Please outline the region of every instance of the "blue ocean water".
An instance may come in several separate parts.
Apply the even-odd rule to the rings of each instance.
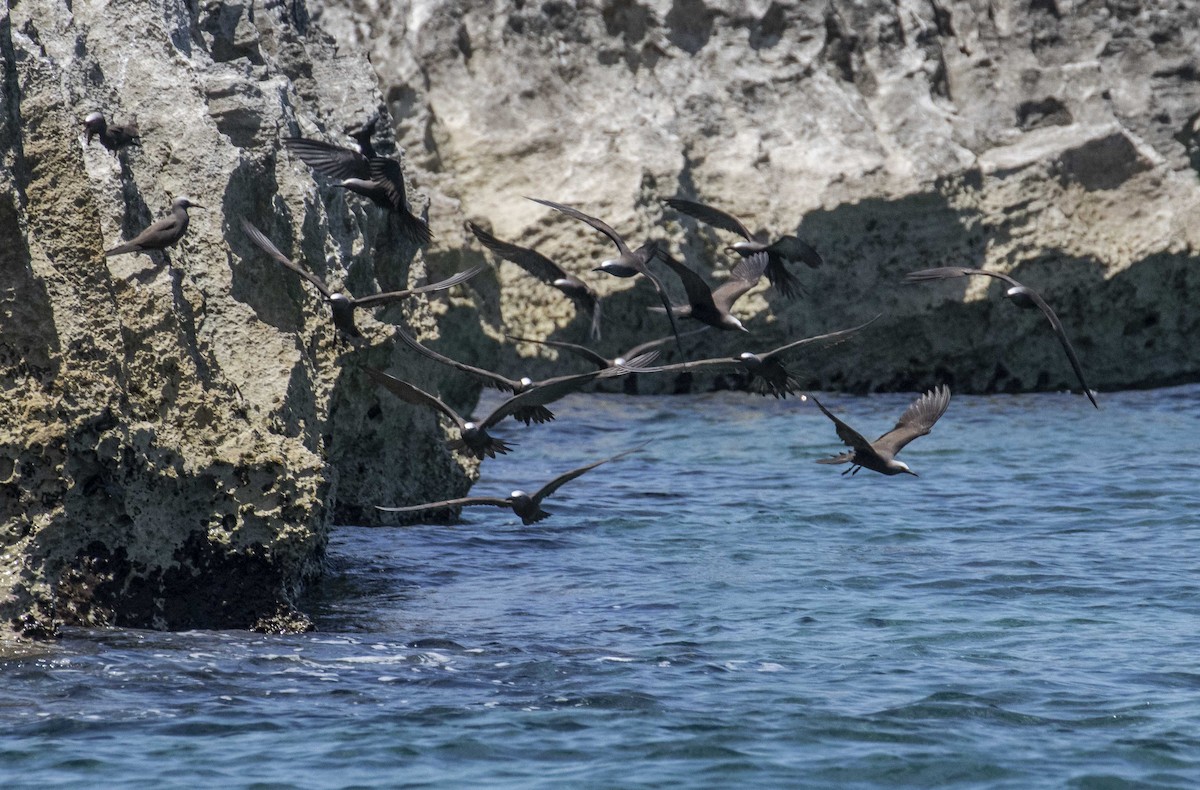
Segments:
[[[955,396],[942,422],[901,455],[922,477],[847,476],[812,461],[841,449],[831,424],[812,404],[733,393],[678,397],[577,396],[558,404],[554,424],[502,431],[517,445],[510,456],[487,462],[476,495],[531,490],[560,472],[649,440],[648,447],[569,484],[545,504],[554,517],[528,528],[504,509],[467,508],[459,525],[336,529],[329,576],[308,602],[321,631],[286,638],[236,632],[73,631],[45,653],[0,662],[0,786],[15,787],[682,787],[787,786],[843,788],[954,787],[1038,788],[1197,787],[1200,776],[1200,386],[1103,395],[1097,412],[1080,395]],[[890,428],[913,395],[827,396],[821,402],[871,438]]]

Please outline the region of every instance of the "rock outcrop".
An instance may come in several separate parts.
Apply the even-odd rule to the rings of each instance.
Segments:
[[[989,282],[961,281],[922,287],[898,285],[903,272],[941,264],[1005,270],[1041,292],[1060,313],[1094,386],[1102,390],[1167,384],[1200,378],[1200,311],[1196,311],[1200,138],[1200,6],[1172,3],[953,0],[808,3],[794,0],[603,0],[599,2],[434,0],[396,4],[362,0],[323,7],[318,17],[345,46],[369,49],[406,151],[432,190],[434,232],[459,239],[462,216],[490,225],[498,236],[537,247],[573,271],[585,271],[606,253],[607,241],[583,226],[521,199],[526,194],[577,205],[633,238],[666,238],[690,261],[723,277],[727,236],[663,209],[660,197],[697,197],[741,216],[751,228],[798,233],[824,253],[826,267],[801,273],[810,298],[786,304],[769,292],[740,306],[763,349],[794,336],[840,328],[883,314],[863,340],[807,359],[801,375],[813,387],[917,390],[940,380],[960,391],[1013,391],[1077,387],[1053,336],[1037,314],[1016,312]],[[504,263],[496,332],[580,339],[585,325],[558,295]],[[612,352],[664,326],[643,311],[653,297],[632,283],[596,276],[588,281],[609,292],[605,341]],[[710,332],[689,343],[706,357],[738,346]]]
[[[464,492],[475,474],[475,462],[450,455],[436,417],[373,391],[360,367],[393,367],[392,321],[432,336],[439,322],[460,343],[479,335],[478,323],[457,294],[390,307],[360,319],[366,338],[354,341],[336,335],[326,307],[312,288],[262,255],[243,235],[238,221],[244,216],[332,284],[359,295],[443,275],[448,256],[429,264],[378,208],[330,187],[280,149],[282,137],[303,134],[346,144],[345,132],[380,112],[384,103],[365,55],[343,50],[311,23],[303,3],[150,3],[121,5],[23,0],[0,16],[0,272],[0,551],[0,618],[29,633],[48,633],[61,623],[170,628],[223,627],[292,630],[308,626],[294,599],[303,585],[320,571],[329,524],[372,521],[373,505]],[[100,255],[165,213],[173,197],[183,193],[208,210],[193,210],[188,234],[167,254]],[[143,145],[116,153],[83,142],[83,117],[97,109],[119,123],[137,119]],[[423,367],[410,375],[465,409],[478,392]]]

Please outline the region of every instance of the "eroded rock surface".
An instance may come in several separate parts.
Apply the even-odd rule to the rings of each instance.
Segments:
[[[329,524],[374,520],[374,505],[465,492],[476,466],[447,452],[436,416],[375,392],[360,371],[363,365],[394,368],[392,321],[435,335],[438,315],[455,314],[443,343],[468,342],[480,333],[461,293],[361,314],[365,339],[352,342],[334,333],[327,308],[313,289],[268,259],[245,238],[238,221],[245,216],[330,283],[358,295],[403,287],[448,273],[405,242],[380,210],[327,185],[280,146],[280,139],[300,133],[347,145],[346,132],[382,110],[382,99],[364,54],[342,51],[309,20],[303,3],[121,4],[24,0],[0,17],[3,76],[0,99],[0,235],[0,387],[0,617],[31,633],[47,633],[60,623],[170,628],[225,627],[294,630],[309,624],[294,602],[301,587],[320,571]],[[100,255],[165,213],[172,198],[183,193],[200,205],[182,242],[166,254]],[[137,119],[143,145],[116,153],[83,142],[82,119],[96,109],[119,123]],[[424,367],[411,376],[465,409],[478,394],[471,386],[442,382]]]
[[[345,47],[370,50],[405,148],[432,187],[434,232],[460,240],[463,215],[487,225],[500,237],[532,246],[583,273],[609,252],[607,241],[576,222],[521,199],[522,194],[550,198],[598,215],[631,238],[664,237],[692,263],[720,278],[729,266],[720,248],[732,238],[663,209],[660,197],[697,197],[741,216],[754,231],[797,232],[824,253],[826,268],[801,274],[810,298],[786,304],[769,292],[740,306],[763,349],[791,337],[841,328],[882,313],[863,340],[809,358],[800,373],[812,387],[920,389],[944,381],[959,391],[1053,389],[1078,386],[1041,316],[1013,310],[993,283],[962,280],[922,287],[899,286],[904,271],[946,264],[1006,271],[1042,293],[1060,313],[1094,386],[1102,390],[1190,381],[1200,376],[1197,249],[1200,6],[1176,3],[950,0],[811,3],[769,0],[430,1],[393,4],[359,0],[325,6],[318,16]],[[557,294],[504,263],[497,331],[580,340],[586,325]],[[589,282],[615,295],[607,306],[606,350],[612,352],[665,327],[643,311],[654,299],[644,287],[592,274]],[[690,343],[701,357],[738,349],[740,343],[711,332]]]

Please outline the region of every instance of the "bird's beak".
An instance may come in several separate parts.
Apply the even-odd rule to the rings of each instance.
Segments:
[[[738,328],[740,331],[748,333],[751,331],[742,325],[739,325]]]
[[[188,209],[199,209],[206,210],[206,207],[202,206],[203,205],[189,203]]]
[[[915,472],[908,469],[907,469],[903,471],[915,477],[919,477],[919,475]]]
[[[724,247],[724,252],[728,254],[729,253],[735,253],[736,249],[732,246],[728,246]]]

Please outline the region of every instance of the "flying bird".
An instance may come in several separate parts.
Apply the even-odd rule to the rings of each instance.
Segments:
[[[146,252],[174,246],[184,236],[189,224],[188,208],[206,208],[198,204],[193,203],[185,196],[179,196],[173,200],[170,214],[152,224],[132,239],[103,253],[105,257],[134,252]]]
[[[350,135],[358,142],[360,152],[321,141],[302,138],[289,138],[282,142],[303,161],[319,173],[339,180],[338,186],[366,197],[399,217],[402,232],[415,244],[422,245],[430,242],[432,234],[427,224],[410,211],[407,203],[403,173],[399,161],[376,155],[370,140],[376,124],[374,120],[362,129]]]
[[[766,252],[769,260],[766,274],[772,285],[786,298],[794,298],[803,292],[798,280],[786,267],[787,263],[801,262],[814,269],[822,265],[823,259],[814,248],[794,235],[785,235],[770,243],[758,242],[745,226],[737,219],[728,213],[707,205],[682,199],[672,198],[664,201],[668,206],[714,227],[740,235],[746,240],[726,247],[726,251],[735,252],[746,258],[759,252]]]
[[[538,344],[563,350],[582,358],[588,361],[600,369],[625,365],[630,360],[674,340],[674,336],[669,335],[642,343],[635,346],[614,358],[608,358],[585,346],[564,341],[550,340],[538,340],[510,335],[505,336],[511,340]],[[704,326],[681,334],[680,338],[695,335],[708,330],[709,326]]]
[[[330,305],[334,324],[340,330],[353,337],[363,337],[354,321],[354,311],[358,308],[369,308],[406,298],[414,295],[444,290],[467,281],[487,268],[482,264],[437,282],[405,290],[381,293],[357,298],[331,291],[320,278],[283,255],[265,235],[247,220],[243,218],[240,223],[248,237],[271,258],[310,282]]]
[[[395,507],[376,506],[378,510],[386,512],[416,512],[466,506],[483,505],[511,508],[525,526],[536,523],[552,514],[542,509],[541,505],[544,500],[564,485],[601,465],[621,458],[642,449],[643,445],[572,470],[560,475],[544,485],[531,495],[521,490],[514,490],[508,498],[486,497],[468,497],[413,506]]]
[[[818,459],[816,463],[829,464],[852,463],[851,467],[841,473],[857,474],[859,469],[864,467],[888,476],[903,473],[918,476],[903,462],[895,460],[895,456],[911,441],[930,432],[933,426],[945,412],[950,400],[950,389],[943,385],[923,394],[906,409],[893,429],[881,436],[873,444],[829,411],[814,397],[812,399],[826,416],[834,422],[838,436],[851,450],[828,458]]]
[[[440,399],[411,384],[376,369],[365,368],[366,372],[375,382],[406,402],[433,408],[441,412],[456,424],[461,438],[450,442],[451,449],[468,451],[477,458],[494,457],[496,453],[506,454],[511,447],[488,434],[488,430],[508,416],[524,421],[527,425],[531,422],[543,423],[555,419],[546,405],[582,388],[593,380],[626,375],[629,371],[622,368],[613,368],[551,379],[530,386],[500,403],[489,415],[478,421],[466,420]]]
[[[89,145],[94,135],[98,136],[103,146],[110,151],[115,151],[131,145],[140,145],[140,136],[137,124],[133,122],[119,125],[109,125],[101,112],[93,112],[86,116],[84,123],[85,131],[85,142]]]
[[[640,274],[650,281],[659,296],[667,315],[681,355],[683,351],[678,330],[667,293],[661,281],[650,270],[647,265],[650,260],[661,255],[657,242],[648,241],[636,250],[632,250],[618,233],[603,221],[567,206],[543,199],[527,198],[541,204],[547,206],[589,225],[609,238],[617,247],[619,255],[615,258],[605,260],[593,271],[601,271],[617,277],[630,278]]]
[[[731,278],[714,290],[693,270],[664,252],[658,256],[680,277],[687,295],[689,304],[670,308],[678,316],[692,318],[715,328],[724,330],[748,332],[740,320],[731,314],[730,310],[735,302],[757,284],[768,265],[767,253],[758,253],[741,261],[734,269]]]
[[[574,302],[577,308],[586,311],[591,317],[590,335],[593,340],[600,339],[601,306],[599,297],[593,289],[581,280],[567,272],[549,258],[532,249],[501,241],[474,223],[469,221],[465,224],[481,243],[501,258],[516,264],[526,272],[558,290]]]
[[[1010,286],[1005,293],[1006,297],[1019,307],[1026,309],[1038,309],[1044,314],[1061,344],[1085,394],[1095,408],[1099,408],[1095,395],[1086,382],[1081,365],[1057,315],[1038,293],[1009,276],[998,272],[964,267],[941,267],[914,271],[905,275],[905,282],[914,283],[976,275],[991,277],[1002,281]]]
[[[790,353],[809,346],[840,343],[877,320],[877,316],[865,323],[855,327],[796,340],[769,351],[757,353],[743,352],[736,356],[707,359],[661,366],[642,367],[630,372],[637,373],[685,373],[713,369],[731,369],[740,368],[746,372],[748,377],[747,384],[750,390],[760,395],[772,395],[777,398],[785,398],[790,394],[797,394],[801,385],[783,364],[785,357]],[[630,363],[620,363],[627,368]]]

